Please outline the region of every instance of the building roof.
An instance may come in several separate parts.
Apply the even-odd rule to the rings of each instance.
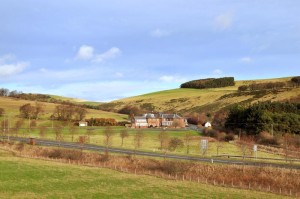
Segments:
[[[180,119],[183,117],[178,116],[180,115],[174,114],[160,114],[161,119],[162,118],[173,119]]]
[[[134,116],[134,119],[145,119],[145,120],[150,118],[151,119],[165,118],[168,119],[179,119],[183,118],[176,114],[165,114],[161,113],[157,114],[148,113],[146,114],[145,114],[141,116]]]

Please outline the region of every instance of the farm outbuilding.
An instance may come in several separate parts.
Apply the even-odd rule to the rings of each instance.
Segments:
[[[88,122],[84,121],[80,121],[79,124],[80,127],[88,126]]]

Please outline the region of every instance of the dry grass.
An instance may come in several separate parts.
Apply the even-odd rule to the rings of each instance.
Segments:
[[[103,166],[114,169],[138,174],[148,174],[174,180],[184,180],[193,181],[228,187],[233,187],[245,189],[257,190],[289,195],[291,194],[295,196],[299,195],[300,179],[300,171],[292,169],[284,169],[265,167],[239,166],[229,165],[207,164],[183,161],[160,160],[145,158],[137,158],[133,156],[109,156],[96,153],[88,153],[75,150],[60,149],[31,146],[27,146],[23,148],[18,145],[2,143],[2,149],[4,145],[7,149],[14,150],[16,154],[33,157],[49,158],[60,159],[66,163],[85,164],[97,166]]]
[[[296,96],[300,95],[300,88],[296,88],[288,90],[283,90],[275,94],[270,92],[258,97],[252,94],[239,95],[235,95],[227,98],[221,98],[222,96],[232,94],[237,94],[238,87],[242,85],[247,85],[256,82],[256,83],[275,82],[283,82],[288,81],[292,78],[288,78],[266,79],[265,80],[237,81],[235,86],[227,87],[223,88],[205,89],[175,89],[156,92],[122,99],[113,102],[122,102],[114,107],[117,109],[119,109],[125,105],[132,105],[134,106],[141,105],[144,103],[150,103],[156,107],[155,111],[168,111],[172,110],[180,113],[184,113],[197,111],[212,112],[216,111],[231,104],[247,101],[254,103],[258,101],[265,101],[269,100],[274,101],[278,101],[287,100]]]
[[[19,119],[17,118],[19,114],[19,107],[27,103],[35,104],[36,103],[32,101],[13,98],[5,97],[0,97],[0,108],[4,108],[5,109],[5,113],[9,115],[11,120],[15,120]],[[115,118],[115,119],[120,121],[127,120],[127,115],[120,114],[109,112],[99,110],[91,109],[87,109],[87,113],[86,118]],[[58,105],[53,103],[39,102],[43,106],[44,112],[41,116],[41,120],[44,121],[48,121],[50,117],[53,113],[55,108]]]

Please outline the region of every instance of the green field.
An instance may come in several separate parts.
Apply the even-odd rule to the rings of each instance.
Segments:
[[[170,129],[166,131],[170,139],[176,137],[184,141],[187,132],[191,133],[192,137],[190,144],[189,155],[196,156],[202,156],[202,152],[200,149],[200,141],[204,137],[198,132],[190,130],[179,129],[175,130]],[[137,149],[139,150],[155,152],[160,153],[164,153],[160,148],[160,142],[157,135],[161,132],[161,129],[146,129],[141,132],[143,132],[144,136],[141,142],[141,146]],[[220,145],[218,155],[226,154],[227,155],[243,155],[241,148],[231,143],[225,142],[217,142],[212,139],[209,143],[208,150],[205,156],[210,157],[217,154],[217,146]],[[122,147],[121,144],[122,141],[120,135],[120,131],[126,127],[115,127],[111,129],[114,131],[114,135],[112,137],[111,147],[130,149],[135,149],[134,140],[134,136],[138,130],[136,129],[128,129],[129,137],[125,138],[124,142]],[[78,142],[78,137],[82,135],[87,135],[87,129],[94,129],[90,135],[90,142],[88,143],[104,146],[105,137],[103,132],[106,127],[77,127],[77,133],[74,135],[73,140],[74,142]],[[40,137],[39,130],[37,129],[31,129],[30,133],[28,133],[28,129],[24,129],[19,132],[19,136],[34,137]],[[257,157],[266,158],[285,158],[275,154],[271,154],[258,150]],[[65,127],[62,131],[63,141],[72,141],[72,135],[71,135],[68,127]],[[168,151],[168,153],[173,154],[179,154],[183,155],[187,154],[187,146],[185,145],[184,147],[178,148],[174,151]],[[49,128],[44,138],[45,139],[55,140],[56,138],[53,128]],[[247,156],[255,156],[250,148],[247,152]]]
[[[60,163],[22,158],[12,156],[10,153],[0,150],[0,198],[229,198],[289,198],[284,196],[280,196],[268,193],[229,188],[218,187],[210,185],[200,184],[193,182],[172,181],[150,176],[129,174],[107,169],[82,166],[69,165]]]
[[[162,111],[175,112],[183,114],[194,112],[214,112],[235,103],[254,103],[260,101],[269,101],[267,100],[276,101],[288,100],[292,97],[300,96],[300,88],[282,89],[275,91],[270,90],[265,93],[263,92],[253,93],[249,92],[239,93],[237,88],[242,85],[248,85],[253,83],[280,82],[287,82],[292,78],[279,78],[275,79],[241,81],[237,81],[235,86],[221,88],[207,89],[175,89],[162,91],[126,98],[113,101],[109,103],[113,109],[118,110],[127,105],[134,106],[142,106],[146,104],[150,104],[155,107],[155,111]]]

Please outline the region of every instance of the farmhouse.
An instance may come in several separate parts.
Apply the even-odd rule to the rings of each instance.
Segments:
[[[161,127],[167,127],[184,128],[187,124],[187,123],[186,119],[176,114],[166,114],[160,113],[156,114],[148,113],[141,116],[134,116],[131,120],[131,127],[134,128],[142,128]]]

